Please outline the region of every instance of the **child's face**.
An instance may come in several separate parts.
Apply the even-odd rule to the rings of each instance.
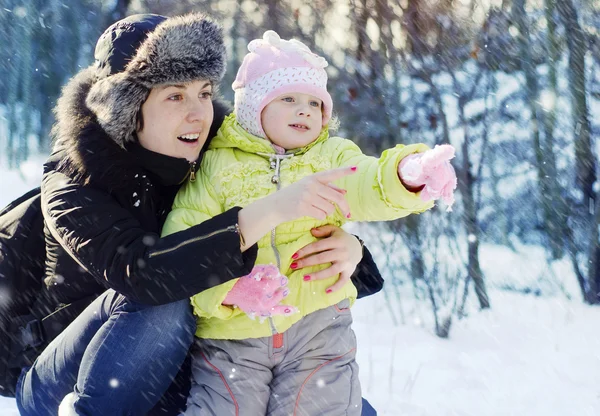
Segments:
[[[136,132],[140,143],[145,148],[165,155],[187,159],[189,161],[195,161],[198,157],[202,147],[207,139],[213,118],[212,93],[212,86],[210,82],[205,80],[197,80],[184,85],[169,85],[153,88],[142,106],[144,125],[142,129]]]
[[[269,139],[275,144],[288,150],[303,147],[312,142],[319,136],[322,128],[322,104],[321,100],[311,95],[300,93],[287,93],[276,98],[267,105],[263,110],[261,114],[261,120],[263,129]]]

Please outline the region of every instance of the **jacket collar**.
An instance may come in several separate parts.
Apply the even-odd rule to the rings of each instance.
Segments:
[[[168,186],[180,184],[187,179],[190,174],[191,170],[198,171],[200,165],[199,160],[193,163],[183,158],[177,158],[169,156],[146,149],[137,143],[132,143],[127,146],[127,151],[131,153],[136,163],[149,173],[156,182],[164,186]]]

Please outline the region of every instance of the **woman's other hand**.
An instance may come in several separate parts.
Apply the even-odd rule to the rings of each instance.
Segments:
[[[341,289],[350,279],[362,257],[362,245],[356,237],[348,233],[339,227],[331,225],[327,225],[313,229],[311,233],[321,240],[307,245],[294,254],[292,258],[297,265],[296,270],[306,267],[318,265],[326,263],[332,263],[330,267],[320,271],[305,275],[304,280],[306,281],[326,279],[339,274],[339,278],[333,285],[326,289],[327,294]]]

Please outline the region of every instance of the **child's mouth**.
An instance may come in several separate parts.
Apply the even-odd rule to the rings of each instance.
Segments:
[[[305,131],[309,130],[309,127],[305,125],[299,124],[290,124],[289,127],[293,128],[296,130],[301,131]]]

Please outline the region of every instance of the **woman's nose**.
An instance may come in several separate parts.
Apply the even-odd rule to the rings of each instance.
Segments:
[[[189,107],[188,109],[188,113],[187,118],[189,122],[194,122],[201,121],[207,117],[207,111],[205,107],[200,103],[192,103]]]

